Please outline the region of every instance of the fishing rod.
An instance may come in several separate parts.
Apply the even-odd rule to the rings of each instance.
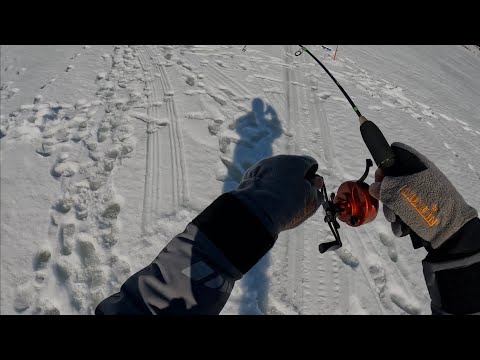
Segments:
[[[316,56],[311,53],[307,48],[302,45],[298,45],[300,46],[302,50],[298,50],[294,55],[299,56],[305,51],[321,66],[334,82],[339,88],[350,104],[358,116],[361,117],[362,115],[352,100],[343,88],[338,82],[335,78],[330,72],[323,64],[320,60],[318,60]]]
[[[319,249],[321,253],[330,250],[336,250],[342,246],[338,230],[340,226],[336,220],[337,218],[349,225],[355,227],[373,221],[376,217],[378,210],[378,200],[372,197],[369,192],[369,185],[364,182],[372,165],[372,161],[368,158],[365,172],[361,178],[355,182],[347,181],[340,185],[336,195],[332,193],[329,199],[324,184],[322,190],[325,199],[324,203],[325,219],[333,233],[336,241],[320,244]],[[321,66],[334,82],[343,94],[359,118],[361,135],[369,151],[378,167],[388,176],[400,176],[413,174],[425,170],[425,166],[411,153],[399,148],[394,151],[378,127],[371,121],[365,118],[347,93],[334,77],[316,56],[311,53],[305,46],[299,45],[301,49],[294,53],[299,57],[304,51],[308,54]]]
[[[386,176],[399,176],[412,174],[424,170],[423,166],[417,165],[417,158],[413,156],[408,152],[399,150],[394,153],[391,147],[381,131],[372,121],[366,119],[361,113],[358,108],[343,88],[334,77],[315,55],[313,55],[304,45],[299,45],[301,49],[294,54],[297,56],[301,55],[303,51],[307,52],[327,73],[344,95],[359,118],[361,135],[369,151],[378,167],[382,169]]]
[[[324,200],[323,205],[325,213],[324,221],[328,224],[336,240],[326,243],[319,244],[319,250],[322,254],[326,251],[339,249],[342,245],[338,230],[340,226],[337,219],[353,227],[357,227],[375,220],[378,211],[379,203],[377,199],[371,196],[369,192],[369,185],[364,182],[373,163],[367,158],[365,171],[361,178],[355,181],[347,181],[341,184],[336,194],[332,192],[329,197],[324,183],[321,190]],[[415,156],[409,152],[400,148],[396,148],[395,153],[381,131],[372,121],[366,119],[350,97],[322,62],[303,45],[299,45],[300,49],[294,53],[299,57],[304,51],[312,57],[324,70],[334,82],[348,101],[354,111],[359,118],[361,135],[369,151],[378,167],[388,176],[395,176],[410,175],[425,170],[425,165]],[[246,52],[246,44],[242,50]]]

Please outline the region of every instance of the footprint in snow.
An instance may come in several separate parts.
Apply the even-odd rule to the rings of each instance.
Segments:
[[[472,172],[480,178],[480,173],[477,172],[473,165],[469,164],[468,165],[468,166]]]
[[[393,303],[401,309],[407,313],[412,315],[416,315],[420,314],[421,310],[418,302],[414,299],[409,299],[407,295],[401,290],[395,286],[391,286],[390,293],[390,298]]]
[[[394,239],[390,236],[382,232],[381,231],[378,235],[381,242],[387,249],[388,254],[391,260],[395,262],[397,262],[398,258],[398,254],[395,245]]]
[[[347,103],[349,102],[345,99],[341,97],[334,96],[330,97],[332,98],[332,100],[338,101],[346,103]]]
[[[422,113],[427,116],[431,118],[438,119],[438,118],[435,114],[434,115],[432,111],[428,110],[423,110]]]
[[[14,308],[17,313],[21,313],[27,310],[31,306],[34,301],[35,295],[35,288],[31,282],[26,282],[17,286],[15,290],[15,296],[13,304]]]
[[[381,111],[382,109],[382,107],[374,105],[372,105],[368,106],[369,109],[377,111]]]
[[[414,112],[412,112],[411,115],[412,117],[420,121],[420,119],[421,121],[423,117],[421,115]]]
[[[45,84],[40,87],[40,89],[43,89],[47,86],[55,82],[56,80],[56,78],[53,78],[50,80]]]
[[[63,255],[69,255],[72,253],[74,245],[75,239],[74,240],[75,228],[75,224],[71,223],[61,224],[59,231],[59,237],[62,248],[61,252],[62,252]]]
[[[448,116],[444,114],[440,113],[439,114],[440,116],[448,121],[449,121],[451,122],[456,121],[454,120]]]
[[[380,300],[385,307],[388,307],[388,303],[386,303],[386,296],[385,296],[387,281],[385,270],[381,265],[375,264],[371,264],[368,268],[370,274],[374,282],[376,290],[377,290],[377,294]]]
[[[57,158],[56,162],[51,171],[51,175],[55,177],[70,177],[74,175],[78,172],[79,168],[79,164],[74,161],[68,161],[69,155],[68,153],[61,153]]]
[[[320,99],[325,100],[327,100],[330,96],[331,98],[332,93],[324,91],[324,92],[317,93],[317,95]]]
[[[415,102],[422,107],[422,108],[426,110],[430,110],[430,107],[429,106],[419,102]]]
[[[396,108],[396,105],[393,104],[387,101],[382,101],[382,105],[383,104],[392,108]]]
[[[461,120],[457,119],[455,119],[456,121],[465,126],[469,126],[469,124]]]
[[[335,252],[339,257],[342,261],[344,263],[352,268],[356,268],[359,264],[359,260],[347,249],[343,247],[335,251]]]

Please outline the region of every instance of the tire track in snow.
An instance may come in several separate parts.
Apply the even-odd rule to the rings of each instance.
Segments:
[[[327,169],[333,169],[334,165],[334,145],[331,134],[326,113],[323,102],[320,101],[319,94],[312,91],[310,106],[310,110],[312,114],[314,134],[317,135],[317,141],[313,147],[314,152],[318,154],[317,148],[320,148],[320,155],[324,161]],[[324,100],[329,97],[329,95],[323,95]],[[319,132],[316,132],[317,128]]]
[[[204,71],[202,71],[205,76],[204,81],[210,83],[215,88],[221,91],[228,96],[228,98],[234,102],[232,105],[238,109],[243,111],[248,112],[251,107],[250,104],[243,103],[253,98],[252,91],[247,89],[242,85],[226,75],[219,69],[214,68],[212,65],[208,64],[204,65],[200,64],[203,68]],[[214,95],[207,91],[210,96]],[[219,88],[223,85],[223,89]]]
[[[335,254],[331,253],[320,254],[318,250],[318,241],[323,242],[333,241],[333,237],[328,228],[326,223],[322,222],[317,226],[325,227],[325,231],[320,234],[325,236],[322,238],[316,235],[315,261],[316,267],[323,278],[318,283],[319,292],[328,313],[341,313],[345,314],[349,312],[350,285],[353,281],[353,273],[351,269],[352,265],[350,263],[343,267],[338,253]],[[310,78],[311,89],[309,103],[312,122],[313,135],[316,141],[311,143],[309,147],[312,151],[320,156],[319,171],[324,176],[327,186],[339,182],[340,178],[334,174],[341,171],[338,167],[335,161],[334,142],[329,128],[328,119],[324,106],[324,102],[331,96],[330,92],[326,91],[318,93],[317,81]],[[318,211],[316,216],[322,217]]]
[[[142,218],[142,232],[150,232],[152,225],[152,219],[156,209],[158,189],[162,186],[162,193],[171,189],[166,188],[163,180],[160,184],[158,175],[160,158],[164,154],[159,154],[160,150],[158,143],[158,131],[154,133],[152,123],[147,123],[147,142],[146,165],[145,183],[144,192],[144,202]],[[148,58],[143,52],[137,51],[138,55],[143,71],[148,74],[148,79],[147,83],[152,89],[152,95],[148,98],[147,116],[152,117],[158,115],[154,113],[155,106],[152,104],[161,99],[157,90],[159,79],[153,76],[152,65]]]
[[[310,260],[305,264],[304,275],[304,281],[315,282],[316,292],[312,292],[309,298],[305,299],[307,303],[315,302],[317,296],[321,301],[317,303],[320,309],[314,309],[316,313],[320,310],[326,313],[347,313],[348,306],[350,275],[350,269],[342,264],[337,254],[331,253],[320,254],[318,247],[319,242],[324,242],[334,240],[324,222],[320,221],[316,223],[311,236],[307,237],[308,241],[314,244],[312,251],[306,252],[305,257]],[[316,154],[320,153],[319,170],[329,185],[332,180],[338,181],[335,176],[328,176],[335,170],[334,153],[334,147],[325,109],[316,92],[314,81],[310,78],[310,87],[302,87],[301,90],[308,102],[308,106],[305,110],[306,125],[302,127],[304,131],[303,139],[310,139],[315,135],[317,142],[304,143],[304,148]],[[315,216],[323,220],[321,208]],[[306,83],[306,77],[301,81],[297,78],[294,83]],[[305,62],[305,53],[300,58]],[[318,232],[319,226],[323,231]],[[300,85],[294,85],[297,89]],[[312,132],[309,137],[308,131]]]
[[[281,306],[279,308],[277,299],[271,294],[275,292],[275,285],[271,283],[267,277],[267,273],[272,266],[269,259],[277,252],[278,246],[266,259],[261,260],[266,261],[253,269],[251,273],[245,277],[240,286],[244,293],[244,300],[251,305],[245,306],[243,310],[248,312],[252,310],[248,306],[258,306],[259,311],[265,314],[277,314],[291,311],[291,309],[286,309]],[[261,89],[256,89],[256,83],[251,83],[248,89],[227,76],[223,74],[223,69],[204,65],[205,63],[199,64],[205,68],[204,75],[206,75],[204,81],[213,87],[218,88],[226,93],[232,101],[240,100],[244,101],[253,97],[251,94],[255,93],[259,94]],[[229,110],[234,110],[231,103],[226,103],[225,108]],[[268,279],[268,286],[263,282]],[[223,85],[225,90],[221,89],[219,85]],[[240,109],[238,104],[233,105]],[[196,61],[192,59],[192,64]],[[263,285],[258,282],[262,281]],[[248,107],[241,105],[245,108]]]
[[[149,73],[150,83],[152,92],[149,98],[149,104],[146,115],[157,120],[162,116],[161,108],[157,106],[158,102],[164,102],[169,123],[165,132],[155,129],[152,123],[147,123],[147,148],[146,161],[147,167],[145,179],[144,204],[142,219],[144,232],[155,230],[153,220],[159,216],[173,214],[188,198],[187,180],[185,169],[182,138],[173,96],[174,94],[170,83],[163,65],[159,63],[153,51],[148,46],[144,46],[142,51],[138,52],[143,71]],[[162,175],[164,170],[171,175],[168,179]]]
[[[312,313],[326,312],[331,313],[342,311],[346,308],[345,296],[341,292],[341,284],[346,284],[347,282],[336,255],[330,253],[322,255],[318,250],[318,226],[325,226],[316,222],[315,226],[304,224],[305,232],[311,227],[310,233],[307,237],[303,237],[302,241],[314,244],[313,249],[308,249],[303,253],[302,282],[314,284],[314,289],[304,296],[301,308],[306,310],[310,303],[317,303],[317,308],[311,309]],[[294,119],[292,124],[296,129],[295,133],[299,142],[296,141],[296,152],[305,152],[310,153],[313,146],[306,141],[310,138],[307,134],[312,128],[313,123],[323,122],[322,127],[325,139],[330,139],[326,115],[323,119],[319,117],[312,121],[311,117],[324,112],[323,107],[312,109],[312,90],[299,85],[304,83],[306,79],[299,73],[303,68],[297,69],[289,69],[291,75],[287,84],[294,103],[293,113]],[[324,145],[332,151],[333,143],[328,140]],[[294,60],[295,49],[291,47],[288,51]],[[305,54],[298,57],[299,61],[305,62]],[[334,163],[332,158],[329,163]]]
[[[204,62],[188,56],[189,61],[197,67],[196,71],[203,74],[205,77],[203,81],[211,84],[215,88],[221,91],[227,95],[229,99],[233,101],[233,105],[240,110],[247,112],[250,105],[245,105],[243,102],[247,100],[251,100],[254,96],[252,94],[252,89],[248,89],[243,85],[227,75],[216,66]],[[209,91],[206,92],[211,96],[212,96]],[[223,89],[219,87],[223,85]]]
[[[301,254],[297,255],[295,262],[299,264],[295,270],[298,274],[297,286],[301,287],[301,298],[298,299],[298,306],[302,313],[308,313],[309,305],[317,303],[321,308],[312,308],[311,313],[315,314],[321,312],[329,311],[333,296],[332,275],[330,267],[325,267],[325,262],[320,260],[320,255],[318,251],[312,251],[309,245],[315,237],[314,232],[311,225],[304,224],[296,234],[292,234],[292,238],[288,243],[294,245]],[[298,154],[309,153],[307,144],[308,138],[306,132],[306,128],[311,130],[311,122],[308,103],[307,99],[306,88],[298,85],[304,82],[303,67],[292,67],[287,70],[289,73],[287,85],[290,96],[289,97],[293,102],[290,113],[291,125],[294,129],[295,145],[293,154],[300,155]],[[324,270],[324,283],[321,282],[316,269]],[[319,302],[321,289],[323,289],[325,297],[323,302]],[[294,50],[291,46],[289,51],[289,55],[294,56]],[[311,284],[312,290],[308,291],[307,285]],[[305,59],[303,57],[299,57],[300,61]],[[298,57],[291,57],[294,60]]]
[[[205,77],[204,81],[208,81],[211,82],[218,87],[218,84],[224,85],[228,89],[237,93],[238,96],[243,99],[251,99],[252,97],[251,90],[247,88],[242,84],[233,79],[229,76],[219,69],[219,65],[215,66],[210,63],[211,60],[204,60],[200,61],[193,57],[187,57],[191,63],[194,63],[196,68],[197,72],[204,73]],[[209,54],[210,57],[216,54]],[[194,69],[190,70],[193,71]]]
[[[142,220],[142,231],[145,232],[147,227],[150,223],[151,213],[151,193],[153,188],[152,181],[152,172],[154,160],[152,155],[154,152],[152,148],[153,146],[153,140],[150,131],[150,124],[147,124],[147,138],[146,169],[145,179],[144,194],[144,198]],[[139,59],[142,57],[139,55]]]
[[[350,284],[353,280],[353,276],[357,274],[365,278],[372,294],[375,297],[380,313],[386,313],[376,294],[377,289],[369,271],[361,261],[359,267],[361,271],[359,274],[356,265],[352,271],[351,266],[343,265],[340,261],[339,254],[327,253],[322,255],[317,251],[305,252],[306,263],[303,281],[308,282],[317,281],[318,292],[310,292],[310,296],[304,299],[305,303],[315,302],[316,295],[322,300],[320,306],[328,313],[349,313]],[[311,124],[307,122],[308,126],[317,128],[321,143],[308,144],[307,148],[319,153],[314,147],[323,146],[323,155],[327,168],[324,175],[327,184],[337,183],[341,179],[334,173],[343,173],[343,169],[335,160],[334,144],[332,139],[324,106],[318,97],[321,96],[325,101],[331,94],[314,94],[312,89],[310,101],[309,115],[314,118]],[[358,254],[358,246],[353,246],[350,236],[343,236],[347,244],[351,244],[355,254]],[[293,78],[287,79],[287,83],[291,89],[291,83],[301,83],[293,71]],[[332,240],[330,233],[326,231],[327,237],[319,240],[323,242]],[[288,49],[291,55],[295,49]],[[317,239],[319,235],[311,237]],[[298,84],[293,86],[298,89]],[[306,92],[306,87],[301,89]],[[320,226],[326,226],[323,222]],[[297,117],[294,121],[299,121]]]
[[[403,276],[400,270],[395,264],[388,261],[384,261],[384,256],[379,252],[378,248],[375,244],[376,239],[368,229],[364,228],[354,228],[354,232],[357,236],[352,243],[351,238],[345,230],[341,236],[347,239],[355,254],[360,257],[360,268],[378,305],[379,310],[384,313],[388,310],[392,311],[390,299],[398,306],[398,299],[393,300],[394,296],[390,294],[389,287],[390,282],[396,284],[395,288],[400,290],[400,294],[408,294],[407,298],[402,298],[401,301],[403,308],[412,313],[419,313],[417,300],[410,301],[415,298],[412,294],[407,281]],[[398,101],[408,109],[412,102],[401,93],[402,89],[391,86],[387,89],[394,88],[398,93],[384,91],[388,97]],[[362,71],[353,76],[354,83],[365,81],[372,83],[378,83],[372,80],[366,71]],[[367,268],[364,262],[364,258],[368,260],[372,255],[381,260],[381,264],[372,264]],[[328,167],[333,169],[335,164],[330,163]],[[332,144],[328,144],[327,148],[333,150]],[[390,295],[391,299],[385,298],[386,294]],[[335,170],[340,171],[338,163]],[[379,90],[374,86],[371,90]],[[319,100],[316,96],[314,100]],[[375,273],[379,269],[379,274]],[[379,239],[379,233],[376,237]],[[381,98],[385,96],[383,93]]]
[[[288,293],[301,313],[309,313],[314,314],[332,312],[343,299],[339,291],[341,286],[335,285],[341,282],[338,263],[331,259],[331,255],[323,256],[318,252],[318,225],[306,224],[299,228],[287,233],[287,260],[288,266],[287,283]],[[286,145],[286,152],[292,154],[298,154],[308,150],[305,126],[311,127],[311,110],[307,105],[307,96],[305,87],[299,87],[299,70],[292,66],[287,66],[284,71],[286,90],[288,114],[287,119],[287,129],[293,135],[291,139]],[[287,46],[285,54],[287,63],[293,63],[295,49]],[[305,118],[305,124],[300,120]]]
[[[187,182],[188,184],[188,179],[185,164],[183,140],[181,128],[175,101],[173,88],[169,79],[164,65],[160,64],[153,51],[148,45],[146,49],[150,56],[152,61],[160,75],[160,79],[162,84],[166,105],[168,119],[170,120],[169,130],[172,152],[172,165],[175,176],[174,186],[176,190],[174,193],[174,209],[188,201],[189,196]],[[159,112],[159,110],[156,106],[153,111]]]
[[[286,310],[277,307],[278,302],[270,295],[271,291],[270,279],[268,277],[269,270],[271,266],[270,261],[270,253],[265,258],[246,275],[238,285],[242,291],[242,305],[239,309],[241,313],[248,313],[260,311],[260,313],[269,314],[276,314],[284,312]],[[251,98],[253,86],[246,90],[244,86],[224,75],[222,69],[209,66],[204,63],[199,64],[205,67],[204,76],[205,82],[209,84],[214,95],[216,87],[226,93],[232,102],[226,100],[223,105],[222,113],[230,115],[234,115],[234,106],[240,109],[240,105],[249,113],[249,109],[245,105],[234,103],[239,100],[244,101]],[[260,144],[258,148],[261,152],[256,157],[258,161],[262,153],[262,143],[266,144],[260,139],[251,140]],[[234,164],[239,161],[238,154],[238,143],[232,161]],[[236,122],[235,126],[243,126]],[[191,63],[197,63],[193,58]],[[258,110],[252,108],[253,113]],[[259,123],[258,126],[265,126]],[[207,94],[213,97],[212,94]]]
[[[255,80],[259,86],[264,92],[266,98],[271,105],[276,111],[278,113],[281,120],[286,118],[286,106],[284,97],[282,95],[284,94],[272,93],[270,94],[266,91],[268,88],[267,80],[254,76]],[[252,67],[255,71],[260,72],[262,71],[256,62],[251,62]]]
[[[167,201],[163,202],[163,211],[167,214],[173,213],[178,206],[179,192],[178,182],[179,178],[178,155],[178,148],[174,132],[173,123],[177,119],[174,119],[171,106],[168,105],[173,101],[173,89],[169,84],[168,79],[163,71],[163,67],[156,62],[157,56],[148,45],[144,48],[149,57],[149,61],[156,69],[161,86],[163,93],[163,100],[166,104],[167,112],[167,116],[170,121],[168,136],[168,141],[162,141],[163,139],[159,139],[160,135],[157,131],[154,133],[158,151],[164,154],[162,150],[158,145],[159,140],[163,144],[168,142],[168,152],[170,156],[171,189],[162,189],[162,194],[164,197],[171,193],[172,198],[169,205]],[[158,209],[160,206],[158,203],[159,199],[158,194],[159,183],[162,183],[159,174],[159,169],[166,161],[157,160],[155,168],[156,169],[155,176],[156,186],[154,187],[155,199],[154,209]],[[154,103],[162,98],[154,82],[153,87]],[[160,111],[156,106],[151,109],[152,115],[158,115]]]
[[[208,63],[206,67],[206,69],[207,69],[211,70],[210,74],[216,73],[222,82],[229,85],[235,89],[239,90],[242,94],[241,95],[246,98],[251,98],[251,94],[249,90],[244,86],[240,83],[234,80],[227,75],[219,69],[218,70],[218,66],[216,67]]]
[[[302,274],[303,270],[302,266],[304,253],[303,248],[303,226],[284,233],[286,238],[287,272],[286,292],[289,299],[300,312],[302,312],[303,303]],[[286,149],[287,154],[293,154],[297,152],[297,148],[294,137],[293,126],[299,122],[298,115],[298,95],[291,84],[291,80],[294,76],[294,70],[286,67],[284,72],[287,103],[286,129],[288,133],[293,135],[287,140]],[[289,56],[292,53],[288,45],[285,54],[287,63],[291,62]]]

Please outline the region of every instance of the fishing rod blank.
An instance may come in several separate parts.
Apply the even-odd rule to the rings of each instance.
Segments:
[[[372,122],[366,119],[361,113],[357,107],[343,88],[328,70],[307,48],[302,45],[298,45],[301,47],[302,51],[298,51],[295,55],[300,55],[303,50],[307,52],[326,72],[345,96],[355,112],[359,116],[360,126],[360,131],[363,139],[368,149],[375,161],[378,167],[382,168],[387,175],[399,175],[402,171],[398,166],[394,168],[395,160],[395,154],[379,128]]]
[[[298,45],[311,56],[326,72],[339,88],[346,98],[358,116],[361,117],[362,115],[358,109],[357,107],[343,88],[337,81],[335,78],[323,64],[306,48],[302,45]],[[296,53],[297,56],[301,54],[301,51],[300,53]]]

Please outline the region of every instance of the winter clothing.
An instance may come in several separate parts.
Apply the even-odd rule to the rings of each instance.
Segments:
[[[319,190],[312,185],[312,181],[318,168],[318,163],[312,158],[308,156],[279,155],[261,160],[247,170],[237,189],[231,193],[242,201],[250,210],[258,216],[272,235],[276,237],[282,231],[293,228],[301,224],[317,210],[322,203],[323,197]]]
[[[427,168],[420,172],[404,176],[384,176],[380,190],[380,199],[384,205],[384,212],[388,221],[395,223],[397,216],[422,239],[429,242],[434,249],[439,247],[456,233],[464,224],[478,216],[477,210],[468,205],[452,184],[446,177],[431,161],[411,147],[401,143],[392,143],[392,149],[400,148],[406,150],[415,156]],[[405,235],[405,227],[401,227],[397,222],[393,229],[395,234],[400,236]]]
[[[314,213],[323,199],[313,185],[318,164],[310,157],[278,156],[260,161],[246,172],[237,190],[221,195],[186,227],[185,231],[173,238],[150,265],[131,276],[122,286],[119,292],[102,301],[97,307],[95,313],[99,315],[130,314],[169,314],[174,315],[219,314],[230,296],[234,283],[252,268],[273,246],[280,232],[297,226]],[[385,177],[382,196],[393,210],[401,215],[413,229],[426,238],[433,246],[426,247],[429,253],[423,262],[424,274],[431,297],[433,314],[467,314],[480,313],[480,219],[473,217],[473,209],[467,206],[450,183],[430,161],[417,155],[427,165],[428,170],[418,176],[393,179]],[[407,196],[415,195],[438,206],[435,217],[440,220],[431,227],[422,223],[422,208],[417,212],[400,192],[404,185],[408,186]],[[411,237],[419,239],[419,235],[411,231]],[[441,197],[442,193],[448,195],[448,200]],[[410,197],[410,203],[417,203]],[[454,216],[451,221],[446,216]]]

